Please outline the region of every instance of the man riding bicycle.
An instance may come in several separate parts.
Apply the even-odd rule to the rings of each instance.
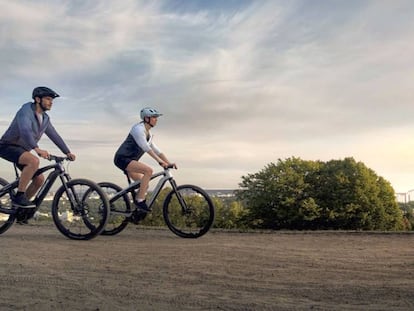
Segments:
[[[39,167],[40,159],[31,153],[32,149],[41,157],[47,159],[49,156],[49,152],[39,148],[38,143],[44,132],[60,150],[71,160],[75,160],[76,156],[70,152],[68,147],[53,126],[47,113],[51,108],[53,103],[53,99],[60,96],[56,92],[47,87],[36,87],[32,93],[33,102],[29,102],[23,105],[18,111],[12,122],[0,140],[0,157],[14,163],[21,171],[17,194],[12,199],[13,206],[20,208],[33,208],[36,206],[28,200],[37,192],[44,182],[44,177],[42,174],[32,178]],[[32,183],[29,184],[32,179]]]

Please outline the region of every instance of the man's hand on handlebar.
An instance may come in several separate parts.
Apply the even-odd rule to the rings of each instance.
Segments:
[[[35,148],[35,152],[41,157],[45,159],[48,159],[49,158],[49,154],[48,151],[40,149],[41,148]]]
[[[71,161],[75,161],[76,157],[76,155],[72,153],[68,153],[67,155],[66,153],[67,158]]]

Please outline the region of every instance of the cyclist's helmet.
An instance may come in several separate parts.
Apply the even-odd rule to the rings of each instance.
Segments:
[[[35,99],[35,97],[39,97],[40,98],[48,96],[49,97],[55,98],[61,96],[51,89],[47,87],[41,86],[42,87],[37,87],[33,89],[32,96],[33,99]]]
[[[163,115],[155,109],[147,107],[148,108],[144,108],[140,111],[140,115],[141,119],[145,121],[145,117],[158,117]]]

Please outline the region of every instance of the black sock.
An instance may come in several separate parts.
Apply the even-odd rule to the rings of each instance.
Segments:
[[[16,197],[19,196],[21,196],[25,194],[25,192],[19,191],[16,193]]]

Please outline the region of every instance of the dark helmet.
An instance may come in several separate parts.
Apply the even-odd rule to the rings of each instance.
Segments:
[[[40,98],[48,96],[54,98],[61,96],[51,89],[47,87],[35,87],[32,93],[32,98],[35,99],[35,97],[39,97]]]

